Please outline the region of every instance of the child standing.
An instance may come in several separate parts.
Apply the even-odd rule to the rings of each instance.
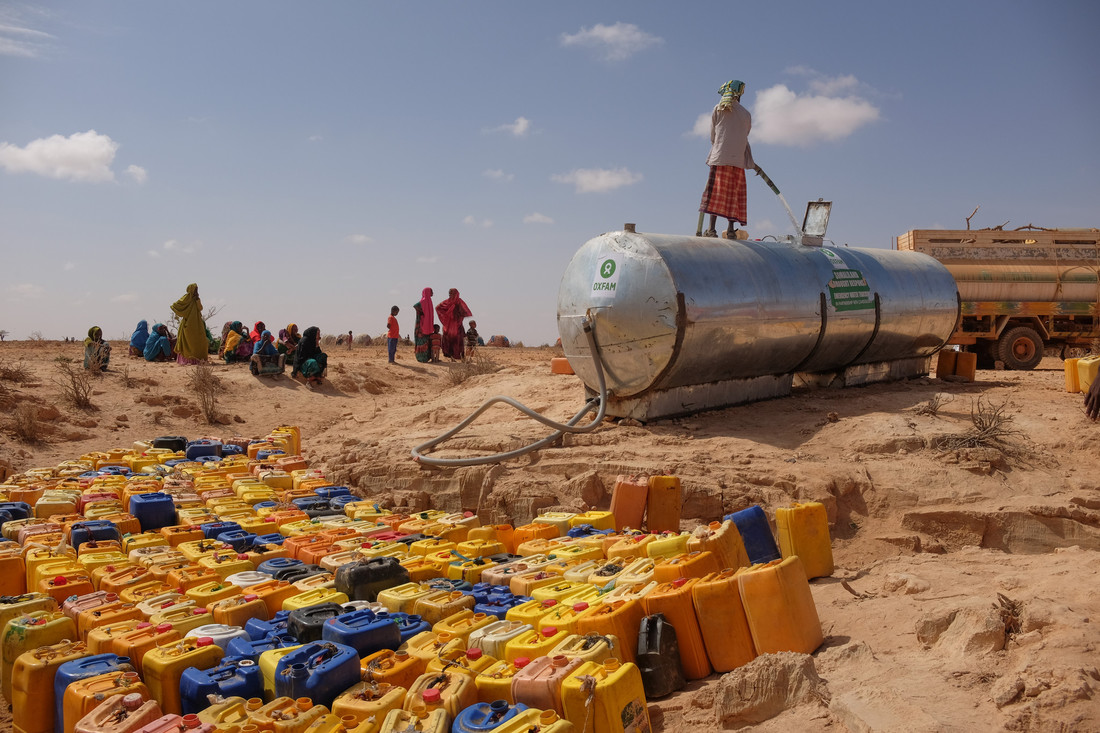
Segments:
[[[399,307],[395,305],[391,307],[391,311],[387,321],[387,337],[388,363],[395,363],[397,345],[400,335],[398,322],[396,317],[399,312]]]
[[[466,333],[466,349],[467,353],[475,350],[478,345],[478,341],[479,335],[476,329],[476,321],[470,319]]]
[[[430,336],[431,350],[431,362],[439,362],[442,348],[442,338],[441,329],[439,324],[435,324],[434,331]]]

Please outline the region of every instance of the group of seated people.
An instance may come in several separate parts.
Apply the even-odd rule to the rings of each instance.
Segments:
[[[251,332],[245,330],[240,320],[224,323],[218,354],[227,364],[248,362],[252,375],[284,373],[287,361],[291,362],[293,378],[301,374],[309,385],[321,384],[327,368],[327,356],[320,348],[320,330],[315,325],[300,333],[296,324],[290,324],[279,332],[279,339],[275,339],[262,321],[257,321]],[[175,338],[163,323],[156,323],[150,331],[147,321],[141,320],[137,325],[129,344],[129,355],[143,358],[147,361],[172,361]],[[85,340],[85,368],[93,362],[100,368],[105,369],[109,358],[109,344],[102,340],[102,331],[94,326]]]
[[[227,364],[248,361],[250,370],[253,375],[284,373],[287,360],[292,364],[292,378],[301,374],[309,385],[321,384],[327,367],[327,356],[320,348],[320,332],[318,327],[313,326],[300,333],[296,324],[292,323],[280,331],[277,341],[262,321],[256,321],[251,332],[245,330],[241,321],[231,321],[223,326],[222,344],[219,354]]]
[[[163,323],[155,323],[150,331],[147,320],[140,320],[137,325],[131,337],[129,345],[129,354],[133,356],[142,357],[147,361],[170,361],[174,360],[173,350],[176,340]]]

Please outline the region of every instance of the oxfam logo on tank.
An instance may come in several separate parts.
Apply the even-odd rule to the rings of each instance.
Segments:
[[[597,260],[599,263],[596,274],[593,280],[591,291],[593,296],[606,298],[614,296],[617,288],[618,274],[618,268],[615,259],[609,257]]]

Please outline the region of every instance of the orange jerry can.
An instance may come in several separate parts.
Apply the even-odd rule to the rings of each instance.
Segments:
[[[181,634],[171,624],[163,623],[157,625],[147,622],[140,622],[132,629],[127,629],[113,636],[110,641],[111,652],[119,656],[129,657],[132,664],[140,670],[145,654],[154,648],[174,642],[179,641]]]
[[[255,595],[265,603],[268,609],[269,617],[281,611],[283,602],[292,597],[303,592],[293,584],[285,581],[269,580],[249,586],[248,593]]]
[[[137,565],[120,567],[108,565],[96,569],[92,575],[93,583],[97,583],[99,590],[117,594],[126,588],[143,584],[155,579],[146,568]]]
[[[780,560],[775,560],[763,565],[757,565],[738,575],[739,590],[757,654],[789,651],[810,654],[823,642],[823,634],[810,587],[800,559],[797,555]]]
[[[90,653],[85,645],[66,640],[54,645],[46,646],[21,654],[16,660],[12,670],[12,685],[11,698],[13,731],[17,733],[53,733],[55,726],[55,705],[54,679],[58,668],[64,663],[82,658]]]
[[[732,520],[727,520],[720,522],[711,522],[708,526],[695,528],[687,543],[688,552],[701,551],[710,551],[715,555],[719,565],[719,569],[747,567],[751,564],[741,536],[736,526]]]
[[[260,707],[250,711],[251,723],[262,731],[272,731],[276,733],[304,733],[311,724],[329,714],[328,708],[323,705],[314,705],[310,699],[305,697],[294,699],[287,697],[279,697]]]
[[[531,523],[515,528],[513,534],[513,547],[517,548],[524,543],[536,539],[551,539],[559,537],[560,533],[557,527],[551,524],[537,523]]]
[[[710,551],[694,551],[659,560],[654,567],[653,579],[660,583],[669,583],[681,578],[700,578],[720,570],[717,558]]]
[[[682,489],[679,477],[659,475],[649,477],[647,489],[647,509],[646,520],[647,528],[652,532],[679,532],[682,502]]]
[[[125,603],[119,600],[114,602],[104,604],[98,607],[81,611],[76,620],[77,624],[77,632],[81,639],[84,639],[91,629],[101,626],[108,626],[127,620],[145,620],[137,604]]]
[[[385,683],[361,682],[339,695],[333,702],[332,711],[337,716],[352,716],[357,724],[372,716],[377,720],[382,720],[390,710],[401,709],[406,695],[406,688]]]
[[[615,518],[615,527],[619,532],[627,528],[640,529],[646,512],[646,505],[649,493],[649,482],[647,478],[619,475],[616,479],[612,494],[610,509]]]
[[[467,642],[471,633],[499,620],[497,617],[482,613],[476,613],[469,609],[465,609],[444,618],[433,626],[433,631],[448,633],[457,638],[462,639],[464,646]]]
[[[621,642],[622,657],[624,661],[633,662],[636,658],[639,629],[646,612],[642,602],[638,600],[626,600],[596,603],[585,613],[577,617],[575,625],[575,634],[586,635],[590,633],[615,635]]]
[[[223,599],[212,603],[208,606],[215,623],[244,627],[248,619],[268,620],[270,617],[266,603],[255,594],[248,592],[245,588],[246,594]]]
[[[13,618],[4,625],[0,642],[2,649],[2,667],[0,667],[0,679],[4,698],[10,701],[12,697],[12,672],[16,659],[24,653],[45,646],[57,644],[63,641],[76,639],[76,628],[72,619],[59,611],[35,611]]]
[[[467,534],[466,540],[487,539],[494,539],[502,543],[508,553],[514,553],[515,548],[514,535],[514,527],[509,524],[497,524],[470,528]]]
[[[17,545],[0,549],[0,596],[18,596],[26,593],[26,570],[21,547]]]
[[[692,588],[692,597],[700,630],[708,659],[716,672],[724,673],[748,663],[757,657],[738,585],[738,576],[747,570],[743,568],[723,570],[703,577]]]
[[[67,597],[74,595],[82,595],[94,592],[94,587],[89,576],[85,575],[82,570],[78,571],[74,569],[40,581],[37,590],[55,599],[58,604],[62,604]]]
[[[695,609],[692,593],[693,586],[698,582],[697,578],[681,578],[671,583],[663,583],[643,598],[643,603],[647,615],[660,613],[675,629],[684,676],[689,680],[700,679],[709,675],[711,670]]]
[[[834,569],[826,508],[821,502],[795,503],[788,507],[776,507],[776,532],[782,556],[786,558],[796,554],[800,558],[809,579],[830,576]]]
[[[114,639],[127,632],[132,630],[145,621],[134,619],[130,619],[107,626],[100,626],[89,631],[84,640],[90,654],[110,653],[114,650],[112,646]]]
[[[512,695],[515,701],[540,710],[552,710],[561,716],[564,712],[561,697],[561,687],[564,680],[573,674],[575,670],[586,662],[582,659],[558,655],[553,657],[545,656],[535,659],[516,674],[512,680]]]
[[[66,687],[63,696],[63,732],[71,733],[79,721],[101,705],[105,699],[115,695],[138,694],[144,700],[150,699],[150,692],[136,671],[117,671],[79,680]]]
[[[362,676],[365,681],[380,684],[388,684],[406,689],[413,684],[426,666],[423,661],[403,650],[396,651],[387,649],[383,649],[361,659],[361,666]]]

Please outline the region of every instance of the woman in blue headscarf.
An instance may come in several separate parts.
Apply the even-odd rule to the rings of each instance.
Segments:
[[[167,361],[171,360],[172,354],[172,347],[171,338],[165,325],[157,322],[153,327],[153,331],[149,336],[147,340],[143,351],[143,355],[146,361]]]
[[[135,330],[132,335],[129,344],[129,355],[141,357],[144,353],[145,346],[150,334],[148,324],[146,320],[140,320],[137,325]]]
[[[269,330],[264,330],[260,336],[260,340],[254,345],[253,354],[250,360],[250,370],[253,375],[280,373],[285,372],[285,355],[280,353],[275,345],[273,337]]]

